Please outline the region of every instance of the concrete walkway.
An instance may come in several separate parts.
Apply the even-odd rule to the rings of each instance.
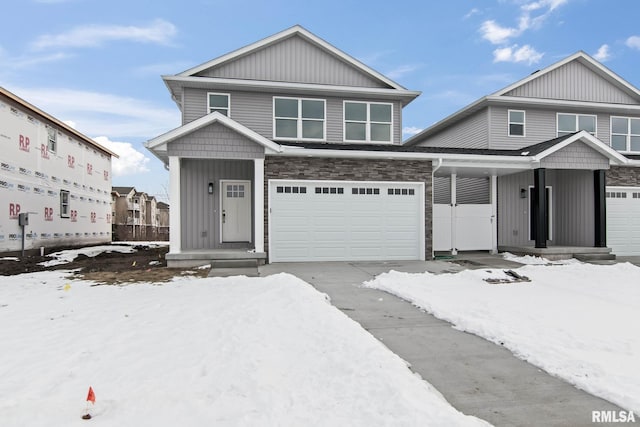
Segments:
[[[592,424],[592,410],[621,410],[617,406],[580,390],[513,356],[511,352],[479,337],[453,329],[449,323],[437,319],[431,315],[396,297],[381,291],[359,287],[361,283],[389,270],[412,272],[429,271],[435,273],[460,271],[465,268],[513,268],[522,266],[491,255],[478,255],[456,263],[441,261],[418,262],[358,263],[278,263],[260,267],[260,275],[264,276],[281,272],[291,273],[311,284],[320,291],[329,295],[333,304],[361,325],[391,350],[409,363],[412,369],[439,390],[452,405],[465,414],[477,416],[497,426],[580,426],[609,425],[602,423]]]

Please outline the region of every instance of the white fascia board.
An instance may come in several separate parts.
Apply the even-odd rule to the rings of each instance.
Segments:
[[[493,105],[499,104],[522,105],[558,107],[565,107],[588,108],[600,110],[632,111],[640,114],[640,105],[624,104],[601,103],[582,101],[561,100],[544,98],[514,97],[516,96],[496,96],[492,95],[485,98]]]
[[[612,161],[618,164],[627,164],[629,159],[622,155],[586,131],[583,130],[576,134],[540,153],[533,157],[534,160],[539,162],[546,157],[560,150],[577,141],[581,141],[600,153]]]
[[[473,154],[430,153],[414,152],[400,152],[356,150],[310,149],[300,147],[286,146],[282,146],[282,151],[275,153],[277,155],[297,157],[320,157],[343,158],[380,159],[425,160],[443,160],[443,162],[454,160],[466,163],[468,166],[472,163],[477,167],[478,163],[483,164],[524,164],[531,162],[532,157],[526,156],[505,156]]]
[[[334,46],[315,35],[298,24],[292,27],[219,57],[178,74],[178,76],[191,76],[205,70],[258,50],[262,48],[278,41],[283,40],[295,34],[300,35],[346,62],[375,78],[397,90],[406,90],[404,87],[393,81],[362,63]]]
[[[349,94],[353,96],[364,95],[397,99],[400,98],[412,100],[422,93],[419,91],[412,91],[404,89],[369,88],[348,86],[301,83],[250,80],[209,77],[179,76],[163,76],[166,85],[168,86],[170,82],[182,83],[184,86],[205,88],[215,86],[223,86],[227,89],[231,89],[267,91],[283,91],[299,93],[338,94]]]

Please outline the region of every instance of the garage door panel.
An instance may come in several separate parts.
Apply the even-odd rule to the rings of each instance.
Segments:
[[[606,194],[607,236],[607,246],[611,248],[613,253],[620,256],[625,256],[640,255],[640,188],[636,187],[608,187]]]
[[[270,189],[270,260],[275,261],[423,259],[423,213],[422,188],[419,184],[359,182],[346,183],[338,182],[317,182],[293,181],[289,182],[271,181]],[[307,187],[307,194],[289,194],[279,193],[274,189],[289,186]],[[321,193],[316,193],[316,188],[320,188]],[[394,195],[388,194],[391,187]],[[396,190],[406,194],[395,194]],[[326,190],[334,193],[322,193]]]

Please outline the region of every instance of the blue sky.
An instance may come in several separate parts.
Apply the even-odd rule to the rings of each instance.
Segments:
[[[113,185],[132,186],[164,199],[168,182],[168,172],[143,146],[143,142],[179,125],[179,113],[160,76],[177,73],[298,24],[409,89],[422,91],[422,95],[403,110],[405,138],[478,99],[580,50],[592,55],[632,84],[640,88],[640,27],[637,23],[640,7],[638,0],[457,0],[444,2],[327,0],[323,2],[238,0],[230,1],[206,0],[146,2],[135,0],[20,0],[5,4],[0,32],[0,85],[62,120],[71,122],[77,129],[122,155],[114,164]]]

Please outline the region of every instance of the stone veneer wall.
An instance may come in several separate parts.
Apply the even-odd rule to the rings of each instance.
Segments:
[[[606,173],[606,186],[640,186],[640,168],[636,167],[612,166]]]
[[[432,161],[396,160],[325,158],[295,157],[267,156],[265,160],[264,203],[265,211],[265,249],[268,250],[268,229],[268,183],[270,179],[315,180],[373,181],[402,181],[425,182],[425,255],[427,260],[432,259]]]

